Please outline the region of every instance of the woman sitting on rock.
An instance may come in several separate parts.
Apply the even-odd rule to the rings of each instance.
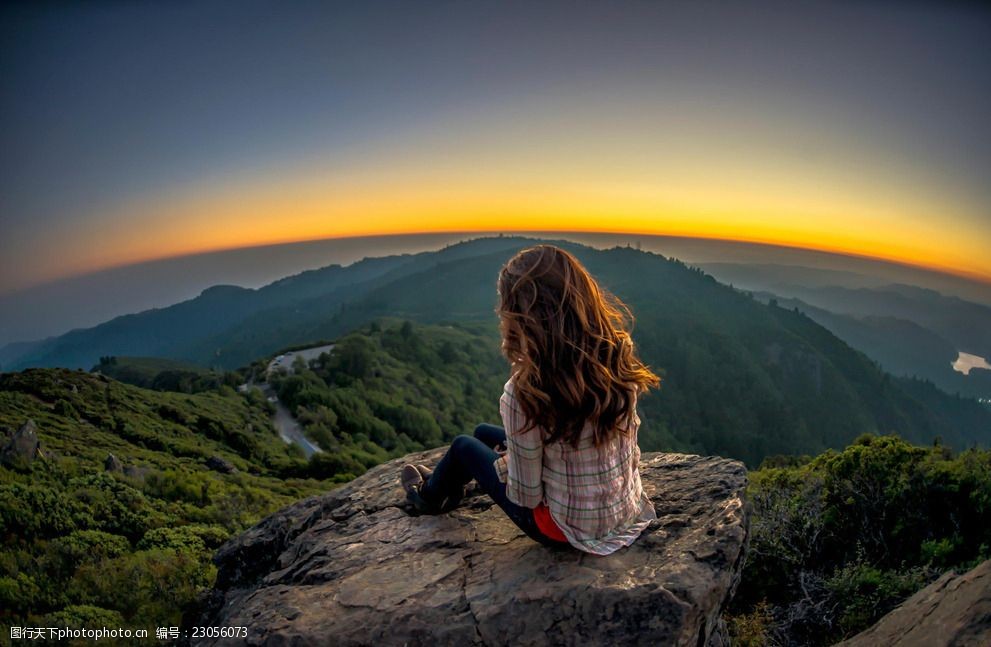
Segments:
[[[637,395],[661,382],[635,355],[627,325],[630,311],[617,298],[605,292],[572,254],[552,245],[539,245],[519,251],[500,271],[497,285],[502,351],[513,369],[499,402],[504,427],[478,425],[473,436],[459,435],[432,472],[424,466],[405,465],[401,477],[408,498],[421,513],[435,514],[455,508],[472,478],[529,537],[545,545],[569,546],[604,556],[634,542],[656,513],[642,487],[639,472]]]

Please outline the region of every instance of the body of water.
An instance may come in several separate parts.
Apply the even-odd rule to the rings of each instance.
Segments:
[[[991,366],[985,358],[971,354],[962,352],[958,352],[958,358],[954,361],[952,365],[955,370],[966,375],[974,368],[986,369],[991,370]]]

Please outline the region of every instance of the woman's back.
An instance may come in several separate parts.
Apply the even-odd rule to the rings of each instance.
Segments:
[[[545,503],[554,521],[572,545],[597,554],[607,554],[632,543],[655,515],[653,506],[643,491],[638,470],[640,452],[637,442],[638,417],[635,412],[635,396],[631,407],[632,417],[624,424],[625,433],[617,433],[599,447],[595,446],[592,424],[586,425],[576,445],[562,441],[544,442],[545,431],[538,427],[526,428],[525,421],[516,401],[514,384],[510,381],[506,385],[500,403],[507,436],[507,496],[521,505],[532,507]]]

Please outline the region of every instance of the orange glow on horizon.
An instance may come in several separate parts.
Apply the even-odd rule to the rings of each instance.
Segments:
[[[800,158],[785,165],[771,149],[744,162],[732,155],[706,157],[692,144],[670,139],[664,156],[628,159],[633,140],[590,142],[588,149],[573,150],[564,144],[569,128],[556,136],[551,128],[543,146],[520,147],[520,140],[501,142],[492,136],[452,141],[447,148],[407,142],[341,166],[310,159],[295,166],[224,178],[204,178],[200,184],[174,187],[156,195],[144,195],[93,214],[85,229],[62,233],[59,273],[64,276],[164,258],[249,247],[338,238],[416,234],[514,232],[667,236],[753,243],[810,250],[899,263],[991,284],[991,255],[986,254],[991,228],[981,217],[982,207],[969,195],[922,191],[905,180],[911,176],[890,171],[890,176],[859,173],[840,160],[829,166],[805,168]]]
[[[666,237],[768,245],[785,249],[794,249],[833,254],[861,259],[893,263],[919,269],[947,274],[991,285],[991,274],[984,274],[948,265],[889,254],[872,253],[853,247],[819,245],[779,238],[741,235],[735,236],[726,236],[666,230],[602,229],[593,228],[581,229],[555,229],[543,227],[518,227],[511,230],[500,231],[482,226],[452,229],[440,227],[403,230],[385,230],[374,228],[350,231],[339,235],[321,235],[301,238],[295,237],[246,239],[236,244],[194,247],[179,250],[166,254],[129,258],[110,264],[83,269],[67,276],[121,267],[139,263],[171,259],[186,256],[276,245],[380,236],[399,236],[423,234],[471,234],[479,236],[504,234],[508,235],[591,234]]]
[[[572,96],[541,92],[506,103],[445,114],[344,150],[315,149],[297,157],[250,160],[180,184],[163,183],[142,193],[112,198],[46,235],[37,245],[3,259],[10,275],[41,255],[54,261],[29,276],[39,282],[152,260],[241,248],[328,239],[416,234],[561,233],[680,237],[772,245],[896,263],[991,284],[991,221],[987,217],[990,192],[967,185],[923,154],[911,154],[880,125],[853,125],[813,102],[796,111],[765,104],[761,96],[748,96],[728,114],[719,88],[686,88],[684,95],[620,83],[614,90]]]

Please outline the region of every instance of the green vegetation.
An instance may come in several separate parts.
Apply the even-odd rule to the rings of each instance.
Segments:
[[[348,480],[384,460],[446,443],[459,433],[469,433],[478,422],[499,422],[498,401],[508,370],[498,351],[498,342],[490,328],[466,325],[420,326],[407,321],[383,320],[341,338],[331,353],[325,353],[307,367],[298,359],[295,373],[270,379],[282,402],[297,415],[307,435],[326,451],[311,458],[308,468],[310,476]]]
[[[216,576],[210,557],[223,542],[279,508],[350,479],[388,458],[441,444],[483,421],[498,421],[498,396],[507,372],[491,332],[470,326],[423,326],[387,319],[338,340],[333,353],[322,355],[308,367],[297,361],[296,373],[272,380],[282,399],[297,413],[307,433],[326,450],[305,461],[299,448],[286,446],[271,427],[272,406],[256,387],[241,396],[226,384],[195,394],[146,390],[110,379],[103,370],[114,363],[106,357],[98,374],[66,369],[34,369],[0,375],[0,430],[7,436],[29,419],[35,421],[42,448],[37,458],[17,457],[0,468],[0,624],[34,626],[113,624],[134,627],[177,626],[184,611]],[[209,470],[206,459],[217,456],[238,470],[229,474]],[[117,365],[149,367],[148,374],[163,365],[156,362],[118,361]],[[240,375],[232,372],[226,380],[237,383]]]
[[[315,480],[291,477],[306,465],[296,448],[289,449],[272,430],[268,408],[225,387],[194,395],[143,390],[99,375],[63,369],[34,369],[0,375],[0,428],[9,434],[29,419],[35,420],[41,447],[37,458],[21,457],[0,468],[0,624],[27,626],[84,625],[177,626],[182,612],[215,577],[211,556],[221,543],[284,505],[332,487]],[[214,455],[229,461],[238,471],[227,475],[206,468],[206,460]],[[110,452],[121,464],[104,466]]]
[[[460,245],[439,252],[308,272],[257,292],[219,287],[190,302],[63,338],[51,354],[106,352],[97,375],[56,368],[0,374],[0,425],[11,431],[30,418],[37,423],[43,456],[0,468],[0,624],[177,624],[181,612],[214,577],[210,556],[223,541],[278,507],[346,481],[389,458],[444,443],[482,421],[498,422],[498,398],[507,373],[493,313],[495,271],[517,248],[534,242],[508,238]],[[629,303],[638,319],[633,335],[643,357],[663,378],[661,389],[642,399],[640,445],[644,451],[684,451],[735,457],[761,469],[751,472],[750,498],[754,506],[752,549],[729,622],[739,644],[826,644],[858,631],[947,568],[965,568],[991,555],[991,451],[973,448],[991,429],[991,412],[971,399],[948,396],[926,381],[894,378],[801,312],[756,301],[679,262],[627,249],[600,251],[565,243],[609,289]],[[249,375],[263,375],[267,357],[235,372],[218,373],[110,352],[131,324],[139,324],[177,358],[215,358],[228,369],[283,347],[308,347],[306,340],[337,339],[333,351],[270,381],[322,452],[305,461],[299,449],[285,446],[271,427],[272,406],[257,387],[240,396],[232,389]],[[206,317],[213,307],[224,314],[185,336],[184,317]],[[234,474],[211,471],[205,462],[215,455],[235,466]],[[111,375],[162,391],[126,385]],[[105,467],[108,452],[123,464]]]
[[[897,437],[864,435],[842,451],[828,451],[814,458],[775,457],[750,474],[749,498],[753,505],[750,551],[739,590],[734,598],[729,623],[740,645],[829,645],[867,628],[900,602],[950,568],[966,570],[991,557],[991,451],[971,449],[955,454],[939,444],[927,447],[914,446]]]
[[[816,453],[850,444],[860,433],[896,433],[912,442],[926,444],[938,437],[958,449],[986,441],[991,431],[991,412],[974,400],[949,396],[932,388],[923,401],[901,381],[883,372],[874,362],[801,313],[761,303],[676,260],[625,248],[601,250],[555,241],[575,254],[606,287],[629,304],[637,321],[632,335],[644,360],[663,376],[663,386],[643,399],[641,445],[645,451],[671,450],[742,458],[752,469],[767,455]],[[513,250],[503,250],[438,262],[416,273],[411,268],[345,305],[328,325],[351,329],[364,325],[367,319],[393,314],[424,322],[468,321],[496,329],[494,278]],[[535,242],[519,240],[519,247]]]
[[[952,363],[958,358],[958,349],[969,349],[979,355],[988,345],[985,322],[991,323],[991,308],[931,293],[906,286],[900,286],[913,296],[900,299],[907,310],[896,316],[885,316],[842,314],[816,307],[796,298],[780,299],[778,304],[789,309],[797,308],[841,338],[852,347],[864,352],[894,376],[916,377],[930,381],[947,393],[979,398],[991,397],[991,370],[975,368],[966,375],[955,370]],[[865,306],[865,295],[871,297],[879,311],[891,310],[891,304],[885,302],[896,296],[884,290],[864,290],[852,292],[840,290],[840,294],[853,298],[852,303],[843,299],[831,299],[832,307],[843,308],[840,312],[849,313],[851,307],[860,310]],[[755,297],[766,301],[767,294],[758,293]],[[942,330],[950,336],[937,334],[936,329]],[[823,290],[817,294],[828,295],[830,290]],[[928,322],[929,328],[916,322]],[[815,292],[808,295],[815,300]]]
[[[29,417],[36,422],[43,449],[35,460],[0,470],[0,623],[24,625],[178,625],[181,614],[216,577],[209,558],[225,540],[276,509],[345,480],[390,457],[443,443],[482,420],[498,420],[497,397],[506,372],[490,330],[483,326],[417,326],[407,321],[383,320],[339,339],[333,352],[274,380],[283,400],[296,409],[308,433],[327,450],[308,462],[277,438],[269,424],[270,406],[256,389],[241,397],[228,387],[196,395],[154,392],[81,371],[38,369],[0,376],[0,422],[9,433]],[[751,474],[748,497],[754,506],[750,554],[727,621],[739,645],[826,645],[861,630],[948,568],[966,569],[991,556],[991,451],[971,449],[955,454],[939,443],[921,448],[896,437],[863,435],[842,451],[829,450],[817,456],[772,456]],[[227,475],[206,469],[205,460],[214,455],[231,462],[239,471]],[[104,464],[108,452],[119,458],[125,469],[108,471]],[[331,477],[322,482],[301,476]]]
[[[915,443],[927,444],[938,437],[957,448],[986,443],[991,431],[991,411],[974,400],[954,397],[920,383],[890,377],[874,362],[798,311],[760,302],[679,261],[628,248],[598,250],[568,242],[551,241],[573,252],[606,287],[627,302],[638,319],[634,335],[644,360],[664,377],[664,388],[642,400],[644,450],[676,450],[736,457],[755,468],[766,455],[816,453],[850,444],[860,433],[895,433]],[[429,253],[364,260],[344,268],[334,266],[290,277],[255,291],[219,285],[190,301],[117,319],[90,329],[74,331],[37,347],[13,364],[74,365],[84,359],[89,367],[101,356],[155,355],[232,369],[285,348],[339,337],[384,317],[399,317],[423,324],[477,324],[496,350],[495,279],[500,266],[518,250],[539,240],[511,237],[474,240]]]
[[[232,372],[221,373],[201,367],[191,363],[155,357],[129,357],[103,356],[90,372],[98,372],[125,383],[154,390],[193,393],[216,390],[222,385],[235,386],[240,382],[239,375]]]

